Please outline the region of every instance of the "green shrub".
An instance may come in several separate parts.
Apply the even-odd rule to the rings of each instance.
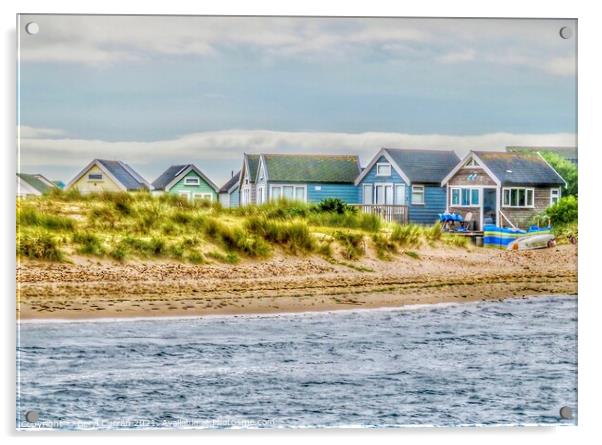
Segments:
[[[349,232],[338,231],[334,233],[334,238],[341,242],[343,249],[341,253],[344,258],[351,260],[355,260],[364,254],[365,250],[363,243],[364,238],[362,234],[360,234]]]
[[[72,231],[75,227],[75,222],[72,218],[56,215],[41,212],[31,207],[23,207],[17,210],[17,224],[24,227],[39,227],[56,231]]]
[[[574,223],[578,221],[578,199],[574,196],[564,196],[555,204],[547,208],[545,212],[550,219],[553,226],[559,225],[560,226],[566,224]]]
[[[397,249],[395,243],[388,237],[382,234],[373,234],[372,239],[378,258],[384,260],[391,260],[391,255],[396,253]]]
[[[189,212],[184,211],[180,210],[177,210],[172,214],[171,219],[174,223],[184,225],[189,224],[192,222],[193,218],[192,214]]]
[[[404,251],[405,255],[409,256],[411,258],[416,259],[420,259],[420,255],[416,252],[412,251]]]
[[[43,231],[36,231],[38,232],[24,233],[20,233],[18,234],[16,246],[18,255],[32,259],[35,259],[51,261],[61,261],[64,259],[64,255],[59,246],[59,243],[55,237],[48,233]]]
[[[339,214],[343,214],[347,212],[355,213],[357,209],[355,207],[349,206],[342,200],[338,198],[326,198],[316,205],[316,209],[321,212],[331,212]]]
[[[101,240],[94,234],[89,232],[78,232],[73,235],[72,240],[75,243],[80,244],[80,248],[78,249],[78,253],[99,256],[104,255],[105,251],[102,244]]]
[[[121,240],[122,245],[126,246],[128,251],[132,251],[144,256],[161,256],[168,253],[167,247],[165,241],[161,238],[157,237],[153,237],[149,239],[138,238],[131,236],[127,236]]]
[[[391,235],[391,240],[397,243],[402,246],[419,246],[421,243],[421,233],[422,231],[420,227],[414,224],[407,224],[405,225],[395,225],[395,226]]]

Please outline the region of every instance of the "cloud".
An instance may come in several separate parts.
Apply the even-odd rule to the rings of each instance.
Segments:
[[[372,57],[376,54],[383,54],[390,62],[425,60],[431,63],[451,64],[472,61],[497,64],[512,64],[542,70],[553,75],[565,76],[575,74],[569,68],[575,53],[574,40],[561,40],[557,30],[562,26],[575,24],[572,20],[432,19],[357,18],[228,17],[95,16],[20,15],[20,56],[23,61],[80,63],[98,66],[108,66],[122,62],[143,62],[165,56],[213,57],[228,51],[241,49],[252,55],[266,58],[279,57],[293,57],[330,62],[343,58]],[[39,34],[32,36],[23,31],[25,23],[36,20],[41,28]]]
[[[438,60],[443,63],[455,63],[462,62],[471,61],[475,59],[475,51],[472,49],[465,49],[467,50],[451,52],[439,57]]]
[[[21,162],[24,170],[41,171],[48,167],[65,167],[66,171],[76,171],[94,158],[120,159],[141,167],[141,171],[144,175],[144,166],[156,172],[176,162],[197,162],[208,171],[215,171],[214,165],[223,166],[216,174],[225,179],[230,170],[239,168],[243,152],[252,153],[272,152],[285,153],[328,153],[332,154],[351,153],[359,155],[363,163],[367,163],[380,147],[390,147],[424,149],[453,149],[461,156],[472,149],[487,150],[502,150],[508,145],[532,146],[576,146],[576,136],[570,133],[536,134],[495,133],[476,135],[413,134],[378,132],[351,133],[331,132],[292,132],[260,130],[229,130],[204,132],[184,135],[175,139],[149,142],[109,141],[66,138],[48,138],[43,135],[45,130],[29,129],[29,135],[39,135],[26,137],[21,130],[20,148]]]
[[[57,136],[61,136],[66,133],[62,130],[58,129],[44,128],[36,128],[22,125],[18,127],[18,131],[20,138],[24,138],[26,139],[33,138],[37,138]]]

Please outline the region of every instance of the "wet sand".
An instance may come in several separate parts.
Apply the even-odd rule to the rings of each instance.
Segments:
[[[360,308],[397,307],[405,305],[488,300],[552,294],[577,295],[577,248],[571,244],[548,249],[520,252],[475,248],[469,251],[458,248],[429,248],[415,249],[421,259],[415,259],[403,254],[397,255],[390,261],[380,261],[371,254],[359,261],[328,260],[315,256],[303,258],[283,256],[261,261],[246,261],[237,265],[212,264],[199,266],[169,262],[139,262],[126,264],[78,258],[72,263],[53,263],[22,261],[17,267],[17,316],[22,319],[75,319],[116,317],[181,316],[315,311]]]

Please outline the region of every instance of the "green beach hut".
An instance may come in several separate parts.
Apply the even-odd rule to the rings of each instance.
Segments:
[[[198,199],[203,200],[217,201],[219,188],[199,169],[194,164],[187,164],[185,165],[175,165],[170,167],[166,170],[152,183],[153,189],[153,194],[157,194],[168,193],[185,197],[190,200]]]

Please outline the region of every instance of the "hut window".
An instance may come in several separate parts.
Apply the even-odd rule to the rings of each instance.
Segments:
[[[103,175],[99,173],[92,173],[88,175],[88,180],[93,181],[102,181],[103,179]]]
[[[503,207],[530,208],[534,207],[534,189],[530,188],[518,187],[514,187],[510,188],[503,188]]]
[[[377,163],[376,177],[377,176],[391,176],[391,164],[387,163]]]
[[[423,205],[425,204],[425,200],[424,193],[425,195],[424,186],[420,185],[413,185],[412,188],[411,202],[415,205]]]
[[[555,204],[559,201],[561,194],[561,192],[559,188],[554,188],[550,190],[550,205],[554,205]]]
[[[185,180],[185,185],[198,186],[200,183],[200,181],[198,177],[186,177]]]
[[[475,207],[479,206],[480,202],[480,192],[479,188],[469,187],[455,187],[451,189],[451,206],[468,207]]]

